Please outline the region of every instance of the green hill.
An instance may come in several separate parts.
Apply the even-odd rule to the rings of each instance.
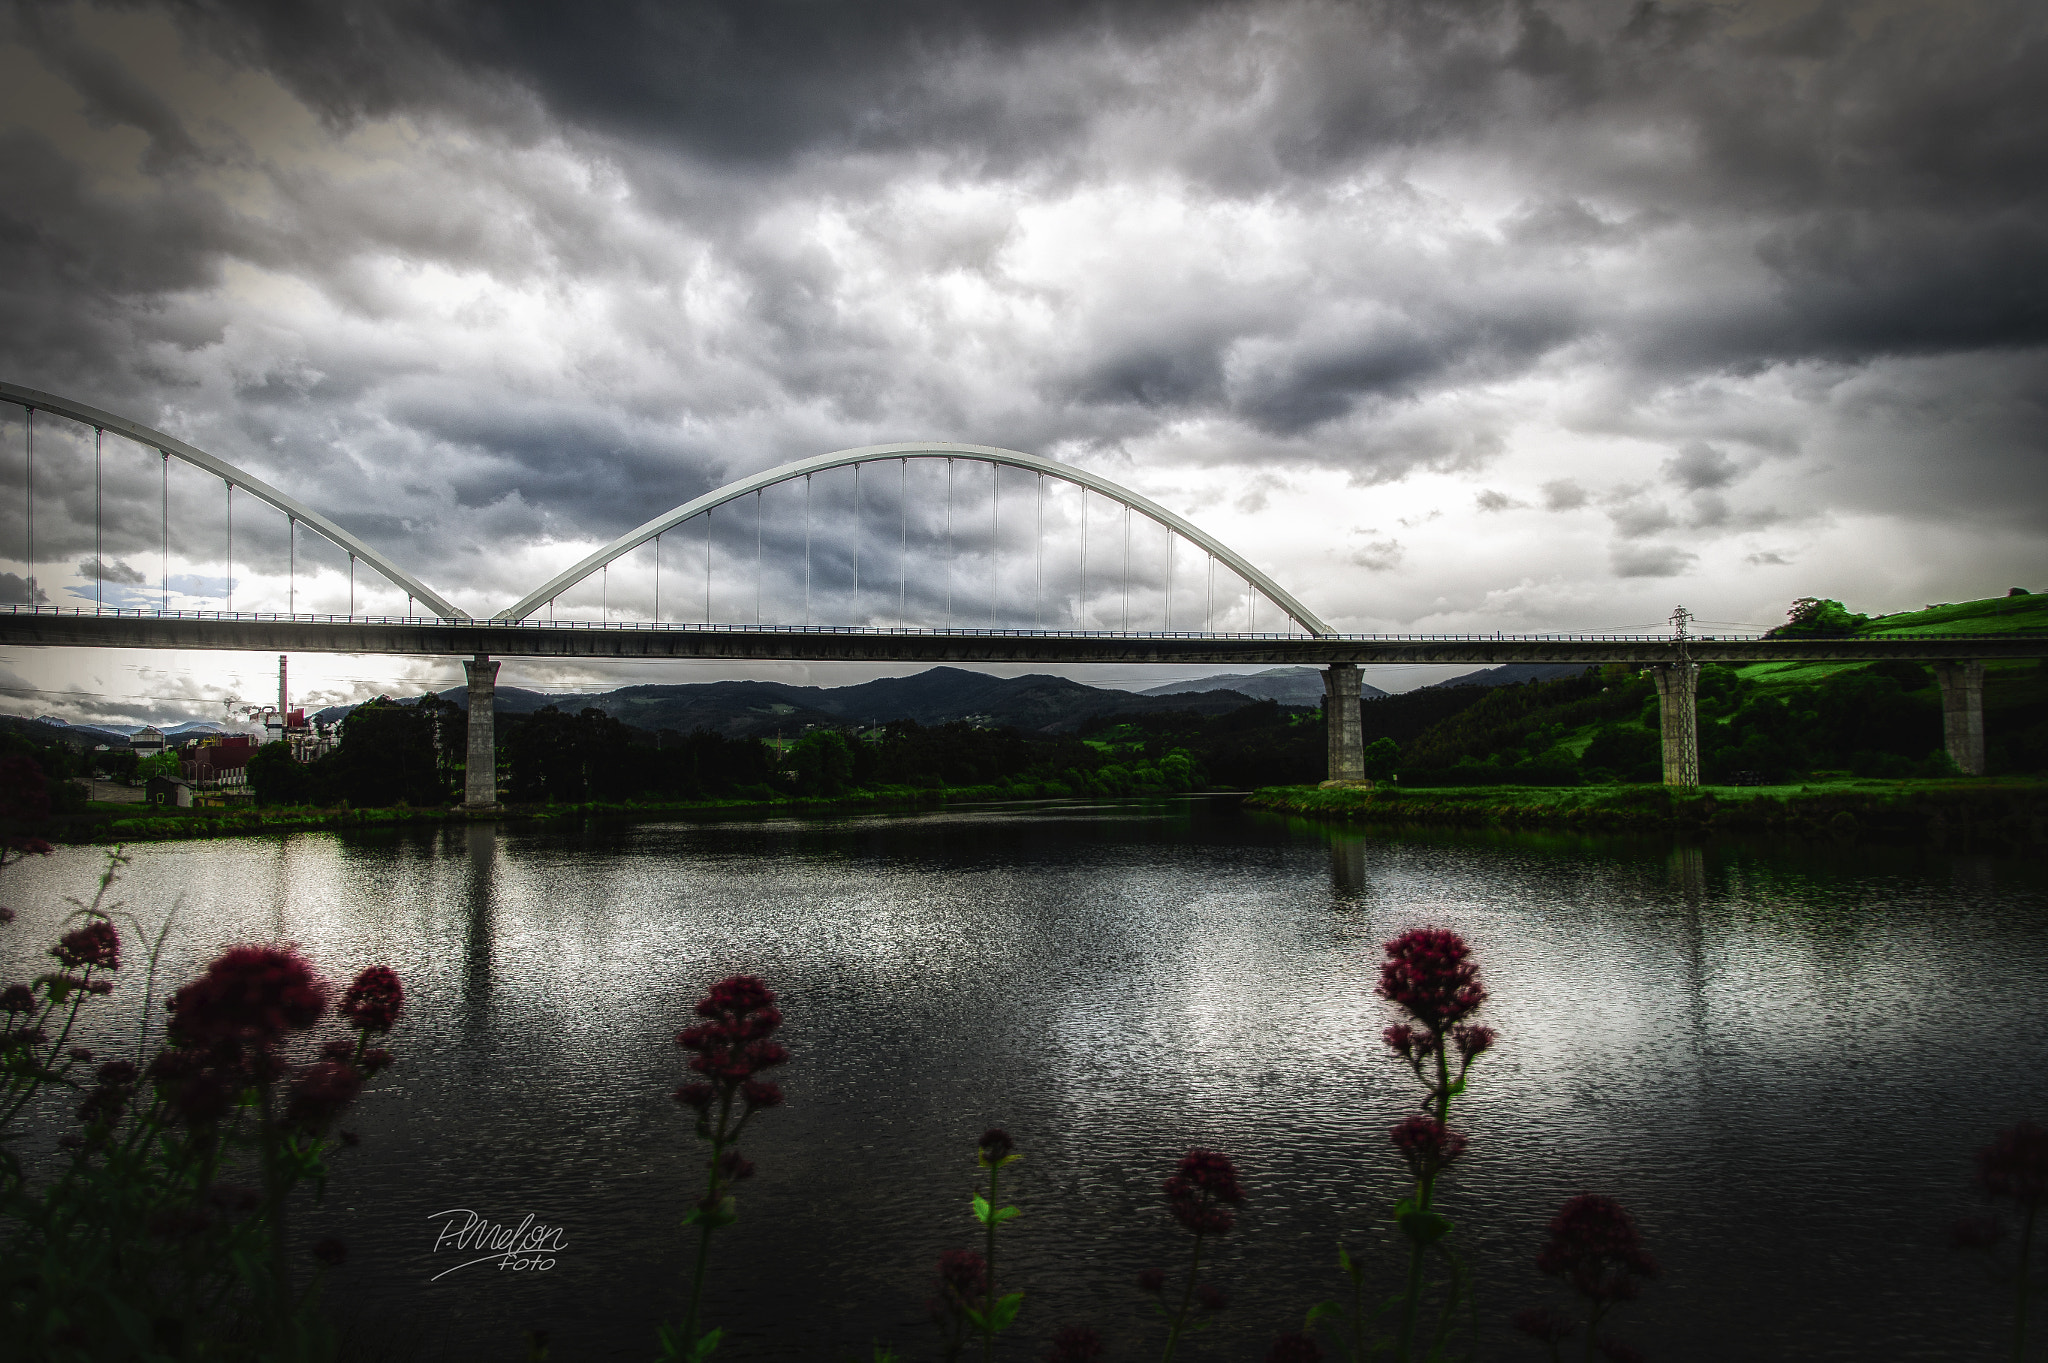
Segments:
[[[1941,776],[1951,770],[1943,749],[1941,699],[1931,668],[1904,662],[1858,664],[1797,662],[1702,668],[1698,711],[1702,778],[1707,784],[1801,780],[1819,771],[1892,778]],[[1648,675],[1617,666],[1551,682],[1499,688],[1478,697],[1439,700],[1437,713],[1396,716],[1398,697],[1366,702],[1367,739],[1383,733],[1401,742],[1403,786],[1571,785],[1661,781],[1658,706]],[[1988,767],[1992,774],[2048,773],[2048,671],[2037,659],[1987,665],[1985,699]],[[1827,632],[1845,635],[2048,633],[2048,595],[2017,595],[1868,618],[1850,615],[1838,602],[1818,602]]]

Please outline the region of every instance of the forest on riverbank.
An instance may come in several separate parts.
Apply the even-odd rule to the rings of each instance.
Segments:
[[[915,803],[946,799],[1102,797],[1222,789],[1294,789],[1278,803],[1327,816],[1365,817],[1358,797],[1310,799],[1298,793],[1324,776],[1327,740],[1320,711],[1268,700],[1220,708],[1212,691],[1201,707],[1161,708],[1156,698],[1134,698],[1134,713],[1100,713],[1050,731],[976,720],[821,723],[775,738],[639,727],[595,707],[498,715],[500,794],[511,810],[525,812]],[[1661,782],[1656,693],[1646,672],[1612,665],[1525,684],[1439,686],[1365,699],[1360,707],[1370,775],[1405,794],[1404,819],[1471,822],[1481,807],[1515,811],[1496,820],[1565,818],[1555,791],[1577,791],[1569,818],[1625,823],[1683,818],[1625,793]],[[1943,750],[1940,696],[1931,669],[1914,663],[1796,664],[1703,667],[1698,691],[1702,782],[1788,796],[1819,783],[1933,783],[1956,776]],[[0,744],[39,764],[59,836],[165,836],[177,829],[324,826],[378,821],[368,811],[405,811],[403,819],[449,815],[462,790],[467,715],[431,693],[409,702],[380,698],[347,713],[335,751],[301,764],[281,742],[264,746],[248,766],[254,809],[163,811],[89,805],[73,780],[117,755],[83,753],[12,732]],[[1869,619],[1827,600],[1798,603],[1786,631],[1875,635],[2048,630],[2048,596],[2021,595]],[[1987,666],[1985,700],[1989,771],[1994,777],[2048,774],[2048,669],[2035,660]],[[1761,805],[1744,815],[1716,813],[1721,822],[1761,819]],[[1499,790],[1484,800],[1456,793]]]

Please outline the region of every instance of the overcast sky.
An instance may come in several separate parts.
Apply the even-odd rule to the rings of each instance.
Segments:
[[[2048,7],[2022,0],[1831,3],[1135,3],[781,0],[590,5],[406,0],[252,3],[13,4],[0,10],[0,378],[135,417],[244,467],[327,513],[472,612],[488,614],[647,516],[750,471],[839,448],[915,438],[1006,446],[1084,465],[1194,519],[1346,631],[1642,628],[1684,603],[1707,621],[1769,625],[1808,593],[1876,612],[2047,586]],[[158,475],[135,449],[107,446],[104,500],[129,515],[94,550],[89,446],[38,419],[36,582],[55,601],[159,589]],[[160,718],[220,713],[198,698],[274,690],[274,658],[0,651],[0,711]],[[308,698],[330,700],[460,676],[452,661],[295,659]],[[21,413],[0,407],[0,586],[21,593],[27,566]],[[172,590],[197,601],[226,578],[202,543],[219,511],[198,484],[175,486]],[[236,589],[249,604],[280,592],[281,533],[238,505]],[[554,669],[511,664],[506,679],[549,684],[710,678],[708,668]],[[343,570],[308,546],[301,602],[331,602]]]

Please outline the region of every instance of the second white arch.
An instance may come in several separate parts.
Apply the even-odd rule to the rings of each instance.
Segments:
[[[1216,557],[1313,635],[1323,637],[1335,632],[1263,571],[1195,525],[1140,494],[1089,471],[1045,457],[994,447],[960,444],[911,442],[853,448],[797,461],[748,476],[673,508],[591,553],[493,617],[505,621],[522,621],[588,576],[682,522],[770,486],[832,469],[909,458],[958,458],[1021,469],[1065,481],[1104,495],[1143,515]]]

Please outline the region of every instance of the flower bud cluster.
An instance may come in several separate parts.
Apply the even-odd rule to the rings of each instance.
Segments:
[[[1194,1148],[1184,1156],[1173,1175],[1164,1182],[1163,1187],[1171,1212],[1184,1228],[1199,1236],[1226,1233],[1234,1227],[1235,1218],[1232,1209],[1246,1200],[1229,1157],[1217,1152]]]
[[[715,984],[694,1011],[704,1021],[676,1033],[677,1047],[692,1052],[690,1068],[706,1078],[680,1086],[673,1095],[678,1102],[706,1116],[714,1100],[729,1101],[736,1094],[749,1110],[779,1105],[782,1098],[778,1085],[753,1078],[758,1072],[785,1063],[790,1057],[787,1048],[770,1038],[783,1022],[772,992],[758,976],[732,976]]]
[[[1657,1276],[1657,1263],[1643,1248],[1636,1227],[1625,1209],[1611,1197],[1587,1193],[1569,1199],[1549,1224],[1549,1239],[1535,1262],[1544,1274],[1566,1279],[1579,1294],[1597,1305],[1634,1299],[1639,1289],[1639,1281]]]

